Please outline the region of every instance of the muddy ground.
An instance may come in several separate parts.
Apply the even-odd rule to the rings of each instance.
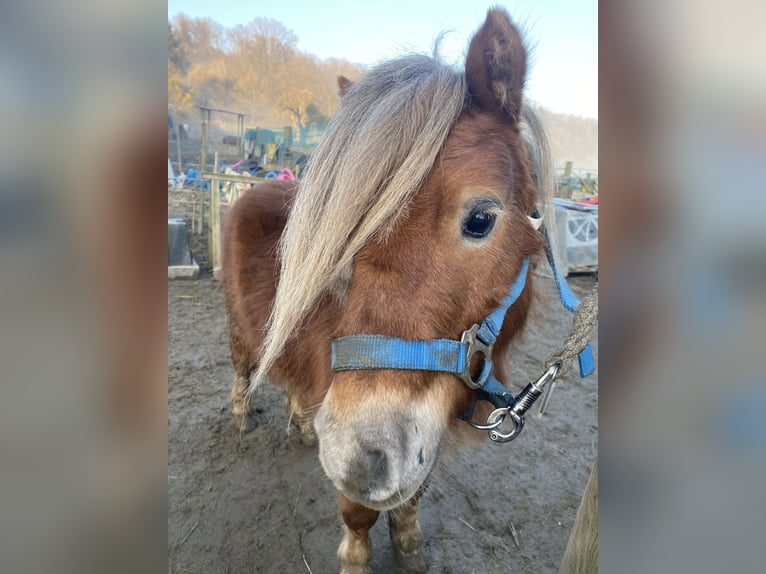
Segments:
[[[207,273],[197,280],[168,282],[169,389],[168,406],[168,524],[169,572],[174,573],[331,573],[339,571],[336,550],[342,534],[335,491],[320,467],[316,448],[302,446],[295,432],[289,433],[283,392],[275,386],[261,387],[255,398],[257,429],[241,435],[230,414],[229,391],[234,375],[229,361],[221,285]],[[422,499],[420,516],[430,573],[545,573],[557,571],[592,461],[597,452],[597,373],[584,381],[574,372],[561,380],[545,419],[528,418],[524,433],[514,442],[500,446],[486,441],[442,466]],[[557,304],[553,282],[537,279],[543,301],[537,304],[525,337],[512,355],[515,391],[539,371],[540,363],[566,335],[571,316]],[[372,531],[374,573],[397,572],[385,520],[380,518]],[[582,297],[596,284],[591,276],[569,277],[574,291]],[[197,260],[205,260],[204,253],[194,253]]]

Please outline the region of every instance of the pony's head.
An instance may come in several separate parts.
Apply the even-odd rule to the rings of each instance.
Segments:
[[[323,294],[333,293],[341,310],[335,337],[365,333],[395,336],[407,339],[460,339],[461,333],[487,316],[507,293],[525,258],[537,254],[543,242],[528,218],[538,201],[523,126],[522,97],[528,58],[521,35],[503,11],[493,9],[470,43],[463,74],[426,57],[409,57],[382,64],[357,83],[340,87],[345,93],[333,124],[311,161],[285,232],[282,248],[282,273],[264,354],[266,366]],[[322,465],[334,484],[349,498],[377,510],[395,507],[415,495],[433,468],[452,426],[459,424],[455,419],[475,401],[475,393],[454,375],[424,371],[379,369],[336,372],[315,420]],[[524,323],[532,292],[528,286],[509,312],[497,348],[503,348]]]

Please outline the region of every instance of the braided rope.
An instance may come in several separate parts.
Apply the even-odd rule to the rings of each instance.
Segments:
[[[575,358],[585,347],[588,343],[592,329],[598,318],[598,291],[595,287],[592,292],[585,298],[574,313],[573,326],[564,344],[546,360],[544,366],[546,370],[555,364],[559,365],[557,376],[566,376],[571,369]]]

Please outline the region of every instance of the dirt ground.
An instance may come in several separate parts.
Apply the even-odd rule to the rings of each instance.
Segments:
[[[170,573],[338,573],[336,550],[341,538],[341,522],[337,509],[335,488],[325,477],[315,449],[301,445],[296,432],[289,433],[282,389],[264,385],[255,397],[257,428],[241,435],[231,416],[229,393],[234,374],[229,360],[221,284],[207,273],[197,280],[168,282],[169,389],[168,404],[168,555]],[[524,433],[514,442],[499,446],[488,441],[441,465],[421,502],[420,515],[430,573],[543,573],[557,572],[587,476],[597,450],[597,373],[584,380],[576,372],[561,380],[546,415],[541,421],[529,415]],[[537,285],[544,301],[537,303],[525,337],[512,355],[513,385],[516,391],[539,373],[541,362],[566,335],[572,317],[558,305],[552,281],[538,278]],[[397,572],[385,520],[381,517],[371,532],[374,573]],[[574,292],[582,297],[596,284],[592,276],[569,277]],[[597,331],[593,345],[597,355]],[[194,253],[199,262],[205,254]]]

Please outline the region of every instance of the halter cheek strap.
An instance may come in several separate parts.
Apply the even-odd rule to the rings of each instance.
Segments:
[[[493,375],[492,351],[508,311],[520,295],[526,283],[530,260],[528,256],[523,261],[522,266],[508,293],[493,312],[463,333],[460,341],[447,339],[409,340],[398,337],[372,334],[357,334],[334,339],[332,343],[332,371],[383,369],[418,370],[452,373],[459,377],[469,388],[482,391],[483,397],[499,408],[511,405],[515,401],[512,395]],[[556,267],[547,230],[542,226],[547,258],[550,263],[560,300],[566,309],[574,313],[579,302]],[[589,375],[595,369],[591,346],[589,343],[579,355],[581,377]],[[473,356],[480,353],[482,360],[481,368],[476,380],[471,376],[470,367]],[[533,227],[540,218],[530,218]]]

